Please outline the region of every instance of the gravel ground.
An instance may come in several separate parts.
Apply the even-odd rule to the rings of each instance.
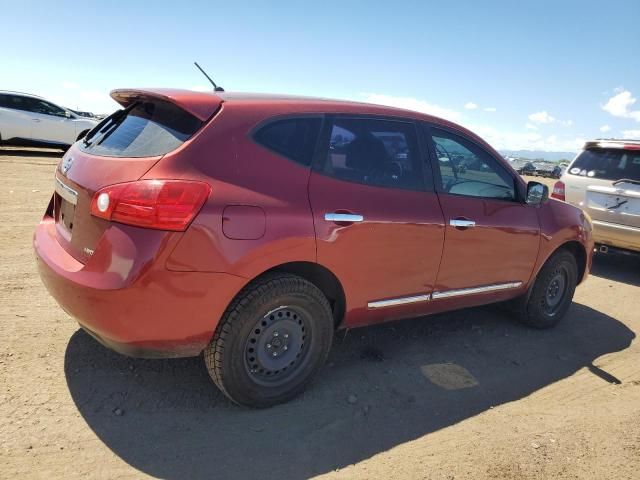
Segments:
[[[36,273],[31,244],[32,233],[50,198],[58,152],[0,149],[0,175],[6,186],[0,190],[0,296],[0,478],[138,478],[148,476],[175,479],[195,478],[288,479],[315,477],[353,479],[568,478],[637,479],[640,468],[640,348],[635,338],[640,330],[640,259],[597,256],[592,276],[577,290],[575,302],[563,324],[551,331],[533,331],[511,322],[499,309],[487,307],[338,333],[327,367],[309,390],[294,402],[264,411],[249,410],[233,406],[211,385],[201,358],[163,361],[130,359],[108,351],[82,332],[47,294]]]

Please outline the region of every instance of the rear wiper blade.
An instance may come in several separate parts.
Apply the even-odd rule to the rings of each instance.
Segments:
[[[102,138],[98,141],[98,145],[102,143],[126,117],[129,112],[139,104],[139,100],[131,104],[124,109],[116,112],[107,118],[94,129],[92,134],[85,137],[84,142],[85,146],[89,146],[92,142],[89,141],[98,133],[103,134]]]
[[[629,183],[633,184],[640,185],[640,180],[628,179],[621,179],[614,182],[613,181],[613,185],[617,185],[623,183]]]

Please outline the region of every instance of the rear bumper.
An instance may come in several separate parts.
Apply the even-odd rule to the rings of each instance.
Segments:
[[[596,243],[627,250],[640,251],[640,228],[606,222],[598,220],[593,220],[593,236]]]
[[[227,306],[247,280],[230,274],[193,272],[171,272],[164,267],[166,258],[181,235],[113,224],[104,234],[87,264],[80,263],[65,251],[56,240],[54,220],[46,216],[36,229],[34,236],[34,246],[39,272],[45,286],[60,306],[86,330],[103,344],[125,355],[147,357],[178,357],[198,355],[206,346]]]

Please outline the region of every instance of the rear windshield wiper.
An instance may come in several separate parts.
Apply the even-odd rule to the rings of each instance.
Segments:
[[[613,185],[617,185],[623,183],[629,183],[633,184],[640,185],[640,180],[628,179],[621,179],[614,182],[613,181]]]
[[[86,136],[83,140],[85,146],[89,146],[93,143],[89,141],[97,134],[101,132],[102,136],[98,142],[98,145],[104,141],[126,117],[129,112],[139,104],[137,100],[124,109],[116,112],[107,118],[101,123],[96,126],[92,132]]]

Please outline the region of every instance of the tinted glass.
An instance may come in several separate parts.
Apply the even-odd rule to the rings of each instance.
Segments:
[[[309,166],[311,163],[321,122],[320,118],[291,118],[275,121],[261,128],[254,136],[255,140],[262,145],[292,160],[304,165]]]
[[[57,106],[43,100],[38,99],[34,98],[25,98],[29,111],[41,114],[58,116],[63,117],[65,116],[65,110]]]
[[[121,110],[115,113],[102,122],[87,135],[80,144],[80,148],[89,153],[102,156],[127,157],[144,157],[162,155],[177,148],[194,134],[203,123],[195,117],[169,102],[157,101],[142,101],[137,103],[129,110]]]
[[[442,130],[432,128],[431,132],[437,157],[441,180],[440,187],[442,191],[453,194],[477,197],[511,200],[515,198],[514,181],[510,174],[487,152],[473,143],[461,137]]]
[[[4,94],[0,94],[0,107],[5,108],[11,107],[10,106],[10,100],[8,95]]]
[[[620,149],[590,149],[582,152],[575,160],[569,170],[569,174],[579,176],[591,177],[610,180],[629,179],[640,181],[640,151],[627,151]]]
[[[32,99],[28,97],[24,97],[17,95],[5,95],[1,106],[8,108],[19,110],[27,111],[31,111],[35,104],[35,102],[31,102]]]
[[[405,122],[370,119],[335,118],[332,123],[327,158],[323,168],[324,173],[340,179],[376,186],[409,189],[422,189],[424,184],[420,164],[420,157],[414,124]]]

